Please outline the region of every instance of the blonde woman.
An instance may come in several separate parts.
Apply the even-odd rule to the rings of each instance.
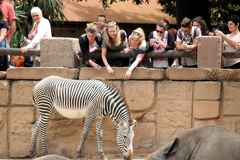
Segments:
[[[149,47],[145,39],[145,34],[142,28],[136,28],[129,37],[129,48],[133,50],[137,56],[136,57],[131,65],[128,69],[126,73],[125,74],[124,79],[127,80],[131,78],[132,71],[141,63]],[[150,63],[149,59],[146,59],[146,61],[142,66],[148,67],[149,63]]]
[[[87,66],[91,66],[100,71],[101,67],[98,63],[101,63],[101,58],[97,60],[93,59],[92,60],[89,56],[89,53],[93,52],[96,50],[101,50],[101,48],[100,47],[102,42],[101,35],[102,34],[98,33],[97,25],[93,23],[88,23],[86,29],[85,28],[85,33],[80,36],[79,39],[79,43],[81,50],[82,53],[84,58],[83,60],[83,64],[84,64]]]
[[[124,30],[120,30],[118,25],[117,24],[117,23],[112,21],[107,23],[104,33],[104,38],[101,46],[102,48],[102,59],[105,66],[106,66],[107,72],[111,74],[115,72],[114,71],[111,66],[128,66],[129,62],[128,58],[107,58],[107,51],[120,51],[124,50],[126,54],[127,53],[129,52],[129,48],[128,45],[126,32]]]

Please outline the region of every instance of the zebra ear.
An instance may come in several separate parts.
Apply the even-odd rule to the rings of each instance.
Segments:
[[[135,127],[136,127],[137,123],[138,122],[134,119],[132,120],[130,120],[130,126]]]

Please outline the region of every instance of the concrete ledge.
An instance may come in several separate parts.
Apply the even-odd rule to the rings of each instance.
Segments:
[[[114,73],[112,74],[108,74],[106,68],[104,67],[102,67],[100,71],[93,69],[95,68],[89,67],[83,67],[85,68],[81,68],[80,72],[79,79],[89,79],[98,78],[100,77],[105,79],[120,80],[124,79],[124,76],[128,68],[129,67],[112,67],[114,71]],[[163,69],[159,69],[140,67],[138,67],[133,70],[131,80],[137,79],[146,80],[161,80],[165,79],[165,70]]]
[[[240,69],[216,69],[198,68],[168,68],[166,71],[166,75],[168,79],[173,80],[240,80]]]
[[[7,73],[6,79],[29,80],[39,80],[49,76],[54,75],[72,79],[78,79],[79,69],[70,69],[62,67],[28,67],[30,68],[24,67],[17,67],[15,68],[9,68],[6,73]]]
[[[6,72],[4,71],[0,71],[0,79],[6,79]]]

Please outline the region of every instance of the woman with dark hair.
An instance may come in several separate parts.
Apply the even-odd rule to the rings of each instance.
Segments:
[[[215,30],[214,32],[217,36],[221,36],[224,41],[224,50],[227,51],[232,51],[234,52],[238,50],[238,42],[240,42],[240,34],[239,29],[240,21],[240,17],[236,15],[233,15],[229,16],[227,25],[230,32],[230,34],[226,34],[226,36],[222,31],[218,30]],[[223,58],[224,62],[224,67],[227,68],[240,68],[240,58]]]
[[[0,10],[0,46],[1,48],[5,48],[6,46],[6,38],[7,32],[9,29],[9,27],[6,21],[5,20],[5,16],[1,9]],[[0,71],[6,71],[9,67],[8,59],[8,55],[0,55]]]
[[[213,36],[213,33],[209,31],[205,21],[201,16],[199,16],[195,17],[192,21],[192,26],[198,27],[201,31],[202,36]]]
[[[158,50],[174,50],[174,42],[175,40],[173,35],[169,30],[168,32],[168,28],[170,21],[169,19],[165,18],[165,19],[156,24],[156,30],[151,32],[148,38],[149,43],[151,48],[149,49]],[[172,64],[169,64],[168,58],[154,58],[152,59],[153,67],[156,68],[167,68]]]

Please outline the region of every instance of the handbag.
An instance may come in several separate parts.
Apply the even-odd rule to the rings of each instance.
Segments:
[[[10,58],[10,65],[14,66],[15,67],[24,67],[24,65],[25,57],[23,56],[15,56],[11,55]]]

